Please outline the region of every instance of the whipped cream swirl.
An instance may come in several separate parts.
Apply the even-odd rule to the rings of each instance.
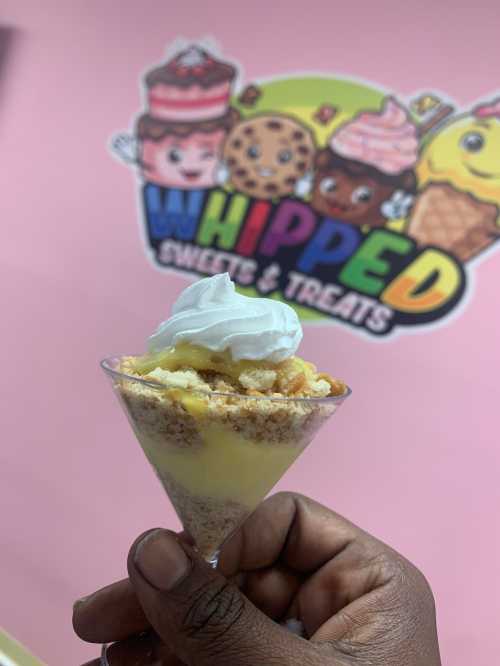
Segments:
[[[149,350],[153,352],[185,342],[200,346],[218,352],[229,350],[234,360],[264,360],[277,363],[294,355],[302,339],[302,327],[295,311],[285,303],[265,298],[248,297],[237,293],[229,275],[226,273],[203,279],[191,285],[183,291],[173,306],[171,317],[160,325],[157,330],[149,339]]]

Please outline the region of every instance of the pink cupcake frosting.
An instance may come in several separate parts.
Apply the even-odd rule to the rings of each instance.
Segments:
[[[389,175],[397,175],[415,166],[418,158],[418,140],[416,126],[410,119],[406,110],[394,98],[388,97],[385,102],[381,112],[363,112],[339,128],[332,136],[330,140],[330,148],[338,155],[370,165]]]

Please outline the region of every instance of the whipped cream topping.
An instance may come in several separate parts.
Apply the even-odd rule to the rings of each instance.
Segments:
[[[161,324],[156,331],[149,339],[149,348],[152,353],[184,342],[200,346],[217,352],[230,351],[233,360],[264,360],[277,363],[294,355],[302,339],[302,327],[295,311],[284,303],[266,298],[248,297],[237,293],[229,275],[226,273],[203,279],[191,285],[183,291],[173,306],[171,317]]]
[[[392,175],[401,173],[405,170],[414,168],[418,158],[418,141],[416,125],[411,121],[406,110],[395,100],[389,97],[385,101],[383,108],[380,112],[362,112],[356,117],[339,128],[331,137],[330,146],[333,151],[346,158],[356,160],[369,165],[374,166],[384,173]]]

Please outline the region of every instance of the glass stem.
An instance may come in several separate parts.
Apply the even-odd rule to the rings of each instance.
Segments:
[[[220,551],[216,551],[207,561],[213,569],[217,569],[220,553]]]
[[[109,666],[109,663],[107,659],[107,647],[109,647],[105,644],[103,645],[102,646],[101,657],[101,661],[100,662],[101,666]]]

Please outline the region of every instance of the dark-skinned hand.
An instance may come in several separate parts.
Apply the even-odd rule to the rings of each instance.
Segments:
[[[330,510],[305,497],[282,492],[263,503],[223,549],[217,572],[199,557],[186,538],[166,530],[151,530],[137,539],[128,556],[129,579],[112,584],[75,604],[73,620],[76,633],[84,640],[97,643],[113,643],[106,653],[111,666],[441,666],[432,593],[423,575],[401,555]],[[306,638],[297,637],[280,624],[288,618],[297,618],[304,624]],[[86,666],[100,666],[99,658]]]

